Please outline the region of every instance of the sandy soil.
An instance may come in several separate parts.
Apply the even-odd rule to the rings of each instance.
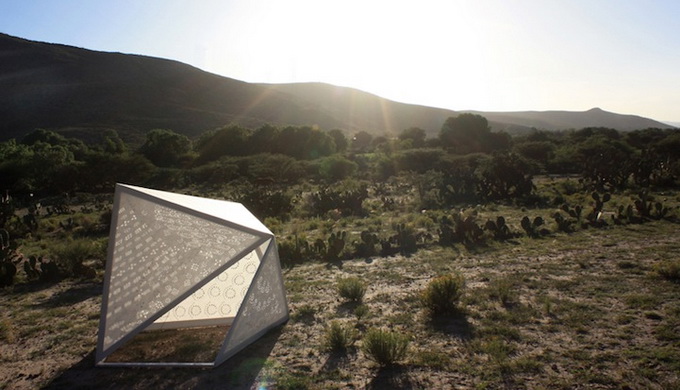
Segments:
[[[677,225],[649,225],[617,231],[595,230],[501,245],[480,250],[428,248],[409,258],[398,257],[349,260],[340,265],[308,264],[284,271],[292,319],[217,368],[97,368],[93,367],[101,297],[100,283],[68,280],[49,286],[19,285],[0,293],[2,342],[0,346],[0,389],[49,388],[169,388],[234,389],[293,388],[296,383],[308,384],[309,388],[401,389],[422,388],[680,388],[677,368],[679,323],[680,285],[655,277],[654,266],[660,261],[680,258],[680,235],[667,233],[677,230]],[[433,322],[419,305],[417,295],[433,276],[458,271],[467,279],[462,315]],[[362,332],[372,327],[386,328],[412,336],[408,357],[394,368],[380,368],[360,350]],[[359,339],[346,355],[333,355],[323,350],[325,328],[332,319],[356,327]],[[352,275],[366,280],[368,288],[364,301],[369,313],[357,319],[356,306],[342,301],[335,290],[335,279]],[[509,280],[508,302],[503,303],[497,298],[502,292],[498,280]],[[145,351],[132,348],[127,352],[132,355]]]

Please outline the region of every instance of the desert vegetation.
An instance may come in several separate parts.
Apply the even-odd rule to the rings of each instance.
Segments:
[[[141,145],[126,145],[113,130],[103,133],[100,142],[90,144],[46,130],[37,130],[22,139],[0,143],[0,287],[0,358],[3,368],[0,387],[146,387],[153,386],[215,387],[228,382],[233,388],[249,388],[256,382],[272,388],[575,388],[671,388],[680,386],[680,266],[678,225],[680,198],[680,131],[647,129],[624,133],[602,127],[514,136],[491,131],[483,116],[464,114],[445,121],[438,138],[426,138],[424,130],[412,127],[395,136],[374,137],[365,131],[352,134],[309,127],[228,126],[207,132],[193,140],[169,130],[153,129]],[[93,362],[114,185],[119,182],[242,202],[277,235],[292,320],[224,365],[212,371],[93,369]]]

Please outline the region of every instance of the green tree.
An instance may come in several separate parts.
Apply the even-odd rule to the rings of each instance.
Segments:
[[[351,142],[351,146],[352,150],[357,151],[368,151],[373,139],[373,136],[367,132],[362,130],[354,135]]]
[[[196,143],[196,149],[199,155],[198,160],[200,163],[204,163],[216,160],[222,156],[241,156],[249,154],[250,139],[252,132],[251,130],[237,125],[231,125],[203,134]]]
[[[313,128],[309,133],[309,136],[305,145],[305,154],[302,159],[315,159],[321,157],[328,156],[336,152],[336,147],[335,143],[332,137],[327,133],[318,129]]]
[[[529,164],[516,154],[501,153],[492,155],[494,156],[479,168],[479,174],[481,178],[479,182],[479,195],[484,199],[490,200],[522,197],[530,194],[534,188]]]
[[[102,134],[102,148],[105,153],[116,154],[122,154],[127,152],[127,146],[124,142],[120,137],[117,131],[113,129],[106,129]]]
[[[476,153],[463,156],[449,155],[442,159],[441,163],[441,170],[443,173],[440,184],[435,181],[432,182],[438,186],[439,196],[444,205],[450,206],[464,202],[469,202],[476,201],[480,198],[478,192],[480,187],[479,183],[481,179],[477,173],[480,168],[489,164],[490,157],[486,154]]]
[[[440,131],[439,137],[443,146],[449,148],[459,154],[464,154],[478,152],[488,152],[490,148],[486,144],[489,140],[491,131],[486,118],[475,114],[465,113],[457,116],[448,118],[445,122]]]
[[[655,151],[664,157],[671,160],[676,160],[680,159],[680,131],[677,130],[672,133],[654,143],[652,146]]]
[[[539,164],[545,168],[552,157],[554,153],[555,146],[552,142],[546,141],[527,141],[529,142],[515,143],[513,150],[514,150],[525,158],[532,160]]]
[[[52,145],[60,145],[65,146],[69,144],[69,140],[60,134],[53,131],[42,129],[36,129],[36,130],[28,134],[22,138],[21,143],[27,145],[33,145],[37,143],[44,143]]]
[[[92,153],[86,160],[83,166],[80,167],[78,184],[83,191],[94,192],[113,192],[116,182],[123,182],[136,185],[143,185],[150,177],[156,169],[148,160],[139,154],[120,154]]]
[[[249,138],[250,147],[250,151],[252,154],[265,153],[274,153],[276,150],[276,146],[280,136],[280,128],[267,124],[255,130]]]
[[[371,149],[374,151],[382,151],[388,153],[389,153],[393,148],[391,141],[388,137],[383,135],[379,135],[374,138],[373,139],[371,143],[372,147]]]
[[[323,179],[330,183],[333,183],[347,178],[354,174],[357,170],[357,164],[338,154],[324,158],[321,162],[319,169],[319,173]]]
[[[21,141],[22,144],[32,146],[43,144],[62,147],[68,150],[77,159],[82,159],[90,150],[81,140],[73,138],[67,138],[53,131],[41,129],[38,129],[26,135]]]
[[[288,126],[282,130],[279,137],[278,152],[298,159],[311,160],[335,153],[335,144],[333,138],[328,134],[318,129],[307,126],[300,127],[292,126]]]
[[[336,148],[336,152],[340,153],[346,151],[349,145],[349,142],[343,131],[339,129],[334,129],[329,131],[329,136],[334,140]]]
[[[140,152],[153,163],[157,166],[162,167],[168,167],[177,166],[180,158],[188,153],[191,149],[191,141],[185,136],[177,133],[171,130],[161,129],[153,129],[147,133],[146,142],[140,147]]]
[[[397,168],[401,171],[410,171],[422,173],[432,169],[441,169],[440,166],[441,161],[445,154],[445,152],[441,149],[428,149],[422,148],[400,151],[394,154],[394,158]]]
[[[674,185],[680,177],[680,131],[675,130],[669,133],[665,138],[653,144],[647,153],[648,156],[652,156],[655,168],[651,175],[651,182],[658,185]]]
[[[305,177],[305,173],[300,161],[292,157],[280,154],[263,153],[257,155],[242,157],[238,158],[238,164],[242,175],[246,176],[249,180],[255,183],[265,184],[282,183],[293,183],[297,182]]]
[[[426,133],[423,129],[416,127],[412,127],[402,131],[399,135],[399,139],[402,141],[410,141],[411,147],[416,148],[420,148],[425,145]]]
[[[31,169],[34,152],[31,147],[24,144],[17,144],[16,140],[12,139],[0,144],[0,189],[4,190],[8,190],[13,193],[32,192],[34,182]]]
[[[583,142],[586,140],[597,136],[613,140],[618,140],[621,138],[621,134],[617,130],[609,128],[603,127],[587,127],[582,129],[574,131],[570,135],[571,139],[576,142]]]
[[[628,179],[633,172],[633,166],[631,156],[635,153],[630,146],[616,139],[601,135],[596,136],[592,136],[577,146],[578,159],[582,172],[583,177],[589,180],[599,188],[606,186],[621,187],[625,186]]]

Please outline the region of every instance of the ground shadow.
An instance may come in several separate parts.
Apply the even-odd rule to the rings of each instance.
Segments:
[[[21,283],[16,283],[11,286],[11,290],[9,290],[8,294],[18,296],[23,295],[28,293],[32,293],[40,291],[45,290],[59,283],[59,281],[42,282],[36,281],[28,281]]]
[[[375,390],[392,390],[407,389],[426,388],[416,378],[412,377],[407,369],[401,366],[391,366],[389,367],[383,367],[379,368],[377,373],[373,379],[367,384],[366,389]]]
[[[88,299],[95,296],[101,296],[103,288],[102,284],[98,282],[89,282],[74,286],[67,290],[55,294],[45,301],[36,306],[40,307],[51,308],[65,306],[70,306]]]
[[[445,315],[441,315],[429,317],[428,320],[427,325],[436,331],[444,333],[458,338],[464,340],[471,339],[473,336],[473,326],[468,320],[465,312],[457,309],[455,312]]]
[[[236,390],[258,388],[255,384],[272,350],[279,339],[285,324],[272,330],[221,365],[214,368],[149,368],[139,367],[129,368],[95,367],[95,350],[91,352],[79,362],[65,371],[43,389],[119,389],[178,388],[221,389],[227,388]]]
[[[340,369],[347,369],[352,361],[357,359],[357,352],[356,348],[351,348],[346,351],[340,352],[331,352],[321,368],[319,372],[331,372]]]
[[[358,306],[362,305],[362,302],[352,301],[347,301],[342,303],[337,307],[336,312],[339,315],[345,316],[352,315],[355,311]]]
[[[343,260],[339,259],[337,260],[328,260],[326,261],[325,268],[329,270],[335,267],[339,270],[342,270],[343,268]]]

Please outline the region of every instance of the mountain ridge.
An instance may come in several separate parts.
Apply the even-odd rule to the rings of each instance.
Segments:
[[[431,136],[435,136],[447,118],[463,112],[471,112],[486,116],[494,130],[525,131],[535,128],[550,130],[599,126],[628,130],[651,127],[672,127],[663,123],[633,115],[612,114],[599,109],[593,113],[561,111],[541,112],[536,111],[508,112],[458,111],[397,102],[357,89],[322,83],[300,83],[278,84],[250,83],[207,72],[179,61],[140,55],[97,51],[65,45],[32,41],[0,33],[0,124],[0,140],[19,138],[36,128],[46,128],[82,138],[95,138],[105,129],[116,129],[126,141],[141,143],[147,131],[154,128],[167,128],[194,138],[205,131],[230,124],[258,127],[266,123],[282,126],[291,125],[309,125],[327,129],[340,128],[350,133],[364,130],[376,135],[394,135],[410,127],[421,127]]]
[[[613,113],[603,110],[599,107],[595,107],[585,111],[566,111],[560,110],[538,111],[492,112],[466,111],[467,112],[483,114],[487,119],[506,123],[515,124],[548,130],[552,130],[577,129],[587,127],[609,127],[624,131],[627,131],[652,127],[671,127],[661,122],[655,121],[637,115]],[[550,117],[550,121],[545,120],[546,117]]]

